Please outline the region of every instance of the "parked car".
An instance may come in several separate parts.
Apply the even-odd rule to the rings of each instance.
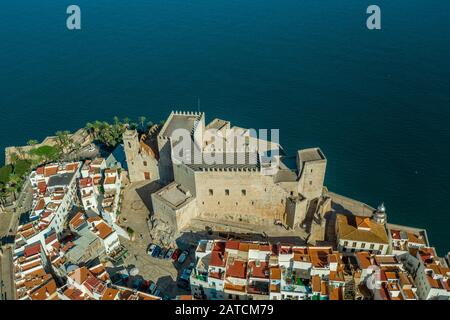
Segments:
[[[168,250],[167,248],[163,248],[160,253],[159,252],[158,258],[163,259],[165,256]]]
[[[186,290],[190,287],[189,282],[190,281],[180,277],[177,282],[177,287],[182,289]]]
[[[148,290],[149,287],[152,282],[149,280],[145,280],[141,285],[140,289],[138,290],[143,291],[144,291],[144,292]]]
[[[161,247],[157,246],[156,247],[153,251],[152,253],[152,257],[158,257],[161,251],[162,251]]]
[[[181,250],[177,248],[178,249],[175,249],[172,255],[172,260],[177,261],[179,257],[182,252]]]
[[[174,249],[169,249],[166,254],[165,257],[165,259],[170,259],[172,256],[174,252]]]
[[[156,248],[157,246],[155,244],[151,244],[148,249],[147,251],[147,255],[148,253],[151,257],[153,253],[153,252]]]
[[[183,264],[184,262],[187,258],[189,254],[190,253],[186,250],[184,250],[181,254],[178,259],[178,263]]]
[[[152,294],[154,293],[157,288],[157,285],[156,284],[152,282],[149,287],[148,290],[149,293]]]

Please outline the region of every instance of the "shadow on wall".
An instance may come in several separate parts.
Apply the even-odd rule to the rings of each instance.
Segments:
[[[157,181],[153,181],[141,187],[136,189],[136,191],[143,202],[151,214],[153,213],[153,209],[152,205],[151,194],[157,191],[162,188],[162,185]]]

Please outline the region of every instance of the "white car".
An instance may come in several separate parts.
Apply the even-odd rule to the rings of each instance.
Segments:
[[[153,252],[156,247],[155,243],[154,245],[153,243],[147,250],[147,254],[151,256]]]

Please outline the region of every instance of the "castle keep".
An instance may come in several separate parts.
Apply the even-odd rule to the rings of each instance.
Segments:
[[[124,136],[124,142],[131,181],[141,180],[147,177],[146,170],[150,172],[150,180],[158,180],[166,186],[151,195],[155,217],[181,229],[189,225],[190,220],[197,217],[207,220],[242,222],[252,224],[266,224],[281,223],[291,228],[301,227],[310,214],[314,215],[320,207],[324,205],[323,188],[327,160],[320,148],[300,149],[294,157],[285,156],[278,142],[268,141],[267,137],[256,137],[250,130],[234,126],[228,121],[216,119],[206,125],[204,113],[188,112],[172,112],[157,135],[157,142],[159,158],[151,156],[151,161],[145,159],[150,156],[139,142],[136,132],[127,131]],[[181,143],[185,143],[189,140],[189,150],[179,151]],[[144,161],[152,166],[153,170],[142,168]],[[228,144],[235,139],[241,139],[242,143]],[[177,132],[186,132],[187,136],[178,136]],[[222,161],[208,161],[208,157]],[[158,174],[154,173],[156,165],[158,169]],[[211,135],[210,131],[220,133]]]

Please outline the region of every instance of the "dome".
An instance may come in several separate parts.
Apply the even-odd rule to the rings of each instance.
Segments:
[[[383,212],[383,214],[386,210],[385,205],[384,207],[384,203],[382,203],[378,206],[377,211],[379,212]]]

